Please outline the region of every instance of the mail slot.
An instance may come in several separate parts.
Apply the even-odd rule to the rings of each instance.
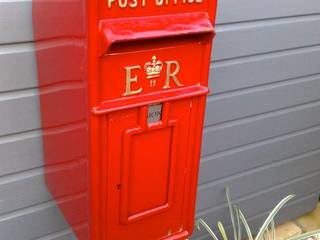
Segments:
[[[208,79],[216,6],[216,1],[191,0],[119,1],[115,0],[101,1],[71,1],[64,4],[60,1],[38,1],[33,1],[33,9],[40,92],[40,98],[47,185],[67,221],[79,240],[175,240],[186,239],[192,235],[194,222],[198,172],[206,97],[208,90]],[[74,21],[75,16],[83,22],[78,28]],[[68,9],[71,15],[58,13],[63,9]],[[75,73],[71,77],[69,70]]]

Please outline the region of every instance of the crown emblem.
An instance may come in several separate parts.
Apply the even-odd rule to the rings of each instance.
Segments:
[[[144,67],[147,77],[147,79],[155,78],[160,76],[160,73],[163,67],[163,63],[161,61],[157,60],[157,57],[153,55],[152,60],[153,61],[145,63]]]

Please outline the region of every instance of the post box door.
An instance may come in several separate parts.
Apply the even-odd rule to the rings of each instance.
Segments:
[[[153,44],[129,44],[117,46],[107,55],[101,58],[101,95],[103,99],[108,99],[95,111],[101,115],[103,138],[101,148],[104,152],[105,173],[103,178],[105,195],[103,199],[105,219],[106,239],[118,240],[129,239],[137,239],[152,240],[164,238],[168,240],[178,236],[188,236],[192,231],[195,195],[191,187],[196,185],[198,168],[198,154],[196,150],[200,148],[203,116],[207,87],[201,86],[203,66],[202,60],[205,53],[201,38],[188,38],[181,41],[167,41],[155,49]],[[148,66],[153,66],[154,76],[148,72]],[[160,67],[156,70],[157,62]]]
[[[108,182],[106,187],[107,199],[106,204],[108,239],[120,240],[125,239],[142,239],[158,239],[186,230],[186,224],[183,210],[187,209],[188,199],[188,177],[192,162],[192,147],[195,143],[194,134],[195,126],[192,127],[191,114],[196,114],[192,106],[196,105],[198,98],[187,98],[181,100],[144,106],[119,112],[111,113],[106,117],[106,141],[108,152],[106,156],[109,162],[107,173]],[[154,118],[160,117],[159,121],[154,122]]]
[[[206,14],[199,13],[150,18],[149,23],[155,22],[145,30],[143,20],[137,23],[137,19],[126,19],[125,21],[107,20],[101,24],[103,37],[103,49],[108,49],[101,53],[99,61],[99,104],[93,110],[99,117],[102,138],[98,143],[102,152],[102,199],[104,239],[111,240],[139,239],[150,240],[161,239],[172,240],[185,238],[191,234],[193,228],[196,187],[205,101],[208,90],[207,83],[211,39],[213,31]],[[123,26],[129,23],[134,23],[135,31],[123,30]],[[168,31],[157,30],[159,22],[167,26]],[[188,22],[193,19],[193,26]]]

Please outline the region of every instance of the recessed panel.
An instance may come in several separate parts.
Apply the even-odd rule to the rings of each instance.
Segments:
[[[121,197],[122,207],[122,216],[124,221],[128,221],[145,218],[156,213],[165,211],[169,207],[170,191],[170,178],[174,154],[173,149],[174,127],[166,127],[164,128],[143,131],[138,129],[134,132],[130,131],[125,134],[124,147],[123,173],[128,175],[125,179],[123,185]]]

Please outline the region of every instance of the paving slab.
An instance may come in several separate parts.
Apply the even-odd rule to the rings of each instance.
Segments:
[[[300,229],[294,222],[291,221],[284,224],[280,225],[276,227],[276,240],[284,240],[290,237],[296,236],[302,233],[301,227]]]
[[[319,203],[314,211],[301,217],[300,217],[296,220],[297,224],[301,227],[304,232],[308,232],[320,229],[320,203]]]

